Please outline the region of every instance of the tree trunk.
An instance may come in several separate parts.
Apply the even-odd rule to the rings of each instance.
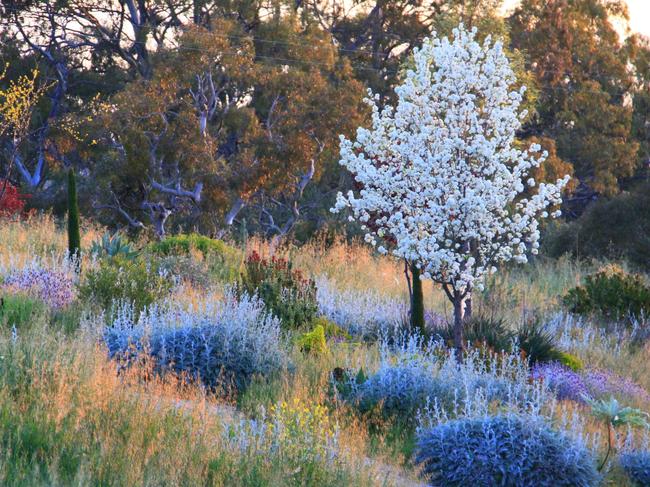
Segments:
[[[419,268],[415,264],[411,264],[410,268],[412,277],[411,311],[410,316],[410,322],[412,330],[417,330],[424,338],[426,331],[424,317],[424,302],[422,281],[420,278],[421,273]]]
[[[472,297],[470,292],[468,292],[464,300],[465,305],[464,308],[464,315],[463,317],[465,321],[471,319],[472,315]]]
[[[456,351],[456,355],[459,360],[462,359],[462,355],[464,348],[464,341],[463,330],[465,318],[465,301],[461,294],[455,291],[453,300],[454,310],[454,326],[453,330],[454,334],[454,344]]]

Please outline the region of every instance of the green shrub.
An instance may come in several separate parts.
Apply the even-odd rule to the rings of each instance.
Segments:
[[[650,271],[650,199],[650,182],[646,182],[629,192],[624,192],[609,200],[602,198],[590,206],[579,219],[568,224],[550,225],[543,239],[542,250],[545,254],[556,257],[567,253],[576,257],[615,260],[622,259],[645,271]]]
[[[318,326],[323,327],[325,336],[327,338],[336,338],[349,340],[353,337],[345,330],[324,316],[320,316],[314,319],[313,324],[314,328]]]
[[[0,297],[0,329],[5,329],[14,327],[18,330],[24,329],[29,327],[36,321],[46,315],[47,307],[43,301],[34,298],[23,294],[7,294]]]
[[[207,289],[215,280],[210,268],[206,262],[194,259],[188,255],[173,255],[169,256],[158,258],[158,265],[161,270],[172,276],[175,276],[197,288]]]
[[[571,354],[564,352],[560,352],[559,357],[559,362],[566,367],[574,371],[574,372],[578,372],[584,369],[584,363],[577,357]]]
[[[234,247],[228,245],[220,240],[213,239],[197,234],[183,234],[179,235],[167,237],[161,241],[148,245],[147,250],[151,253],[162,256],[176,256],[189,255],[195,252],[200,254],[209,267],[211,272],[219,279],[227,281],[235,281],[240,274],[242,257],[241,251]]]
[[[309,352],[319,354],[328,353],[328,348],[325,335],[325,330],[322,325],[316,325],[312,331],[304,333],[296,339],[297,344],[303,352]]]
[[[635,274],[629,274],[617,265],[609,265],[602,268],[597,272],[586,277],[583,285],[569,290],[562,300],[572,313],[584,315],[598,314],[608,318],[619,319],[629,315],[638,316],[650,312],[650,288],[646,284],[642,276]]]
[[[165,297],[171,292],[172,282],[167,276],[160,273],[156,265],[148,262],[141,258],[133,259],[128,259],[122,256],[102,260],[98,269],[88,270],[79,290],[81,299],[87,299],[106,310],[110,310],[115,303],[124,302],[131,303],[137,312]]]
[[[263,259],[254,251],[245,261],[245,271],[237,288],[238,294],[257,295],[264,303],[268,311],[280,319],[284,327],[290,329],[297,329],[303,325],[312,323],[317,316],[318,308],[316,297],[316,288],[314,282],[308,278],[304,278],[301,272],[293,269],[290,262],[279,258]]]

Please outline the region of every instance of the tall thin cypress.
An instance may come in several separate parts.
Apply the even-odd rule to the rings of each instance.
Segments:
[[[68,212],[67,228],[68,234],[68,245],[69,255],[78,259],[81,245],[80,239],[79,214],[78,202],[76,186],[76,180],[74,172],[71,167],[68,172],[68,202],[67,200]]]
[[[420,332],[424,336],[426,332],[425,328],[424,313],[424,302],[422,281],[420,278],[421,273],[419,268],[414,263],[410,267],[412,279],[411,311],[411,328]]]

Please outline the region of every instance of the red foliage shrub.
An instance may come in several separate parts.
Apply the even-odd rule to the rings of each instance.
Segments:
[[[6,180],[0,180],[0,216],[9,216],[23,212],[28,195],[20,194],[17,188],[13,184]]]

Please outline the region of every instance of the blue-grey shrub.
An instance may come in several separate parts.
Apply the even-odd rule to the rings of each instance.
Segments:
[[[599,481],[594,459],[588,450],[568,437],[550,428],[538,418],[514,415],[502,415],[490,417],[457,419],[418,432],[416,461],[429,476],[429,484],[434,487],[450,487],[459,486],[488,487],[496,486],[513,487],[589,487],[597,485]]]
[[[646,451],[626,451],[620,455],[619,460],[621,466],[630,479],[637,485],[641,487],[650,485],[650,452]]]
[[[279,321],[266,313],[263,303],[255,297],[242,296],[238,301],[231,293],[227,293],[223,302],[213,302],[194,308],[187,309],[179,306],[154,307],[141,314],[137,320],[133,320],[133,313],[123,309],[113,324],[105,329],[103,336],[111,357],[121,359],[127,362],[140,353],[146,353],[155,359],[156,368],[161,371],[172,370],[200,380],[210,387],[220,385],[225,380],[234,382],[239,388],[245,386],[254,375],[268,376],[280,370],[286,363],[286,353],[282,341]]]
[[[454,409],[471,407],[471,401],[498,401],[509,404],[526,403],[539,392],[540,384],[529,384],[527,364],[517,354],[499,356],[487,361],[477,353],[471,352],[460,364],[455,358],[453,351],[429,343],[426,347],[413,341],[393,346],[383,346],[379,369],[360,384],[356,376],[351,378],[352,384],[344,389],[350,392],[347,398],[365,410],[381,404],[386,413],[408,415],[429,403],[433,403],[452,414]]]
[[[408,309],[402,301],[389,298],[370,290],[342,290],[337,287],[335,282],[322,276],[316,279],[317,293],[317,300],[320,313],[352,335],[367,340],[375,340],[383,336],[393,336],[401,331]]]

